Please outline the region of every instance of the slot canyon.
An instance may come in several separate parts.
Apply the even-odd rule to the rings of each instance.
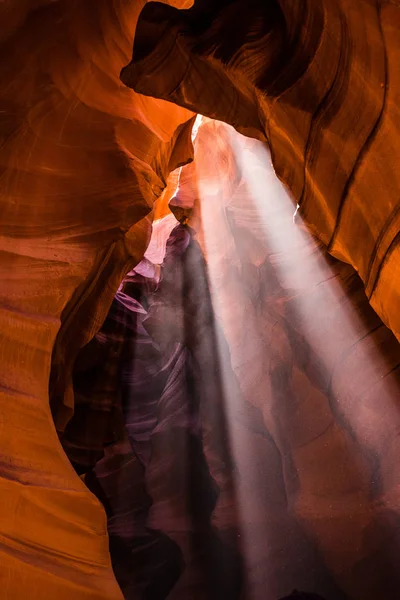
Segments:
[[[399,0],[0,0],[0,600],[400,600],[400,21]]]

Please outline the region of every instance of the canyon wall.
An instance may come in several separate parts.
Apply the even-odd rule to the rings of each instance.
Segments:
[[[192,158],[191,129],[192,112],[164,102],[139,96],[120,83],[119,72],[129,59],[136,23],[143,2],[83,2],[59,1],[0,3],[0,138],[1,189],[0,194],[0,392],[1,400],[0,413],[0,562],[2,598],[74,599],[122,598],[111,568],[104,510],[73,470],[59,443],[49,403],[50,371],[53,414],[58,430],[62,431],[73,412],[72,366],[80,347],[86,344],[101,325],[123,276],[141,259],[150,238],[153,204],[164,188],[169,172]]]
[[[5,598],[122,598],[111,569],[104,511],[71,467],[58,440],[74,411],[72,372],[78,353],[101,327],[123,276],[142,258],[150,238],[154,202],[163,192],[170,172],[193,159],[191,132],[195,112],[228,122],[241,132],[268,142],[275,170],[299,204],[302,218],[333,255],[350,264],[359,272],[371,303],[386,325],[399,337],[399,248],[398,105],[399,9],[395,1],[347,0],[256,2],[206,2],[148,3],[127,1],[28,0],[0,5],[1,90],[0,123],[1,212],[0,229],[0,310],[1,552],[2,586]],[[358,493],[349,492],[351,504],[360,501],[363,507],[354,530],[355,546],[374,520],[378,506],[370,501],[371,467],[352,439],[361,437],[367,450],[387,464],[374,493],[382,504],[385,524],[396,518],[396,408],[390,394],[385,401],[384,420],[375,411],[376,395],[368,387],[388,380],[386,373],[397,368],[393,338],[363,303],[367,325],[357,325],[354,340],[332,345],[332,351],[349,357],[338,371],[349,369],[349,376],[332,377],[331,386],[349,398],[337,411],[359,415],[350,434],[345,427],[333,426],[331,452],[338,445],[352,456],[343,487],[351,475],[361,473]],[[326,541],[331,535],[344,536],[347,520],[321,535],[309,498],[317,491],[306,492],[295,497],[295,510],[343,587],[352,593],[352,554],[342,559]],[[358,380],[352,376],[352,351],[363,336],[368,347],[375,327],[374,344],[384,349],[383,367],[373,367]],[[286,376],[318,390],[306,398],[321,394],[321,379],[296,356]],[[282,449],[282,426],[255,396],[251,404],[264,415],[276,447]],[[388,542],[381,526],[365,542],[374,549]],[[280,352],[292,354],[288,340],[299,333],[288,333],[282,324]],[[307,451],[294,471],[313,473]],[[320,426],[330,423],[332,410],[324,400]],[[239,377],[246,381],[239,354],[231,357]],[[139,14],[142,9],[133,60],[128,67]],[[291,437],[287,442],[291,462],[298,460]],[[320,340],[313,351],[318,355],[331,347]],[[322,319],[318,324],[327,326],[325,341],[337,331]],[[361,573],[370,573],[367,550]],[[362,289],[356,286],[357,302],[365,303]],[[389,434],[383,442],[378,432],[387,426]],[[371,591],[382,585],[380,579],[371,582]],[[336,267],[348,281],[344,265]],[[315,311],[302,316],[308,324]],[[275,362],[263,345],[267,361]]]
[[[395,565],[399,558],[399,384],[400,345],[369,305],[361,280],[351,266],[330,257],[321,241],[306,228],[292,200],[275,175],[266,145],[244,137],[226,124],[203,118],[194,143],[195,161],[181,169],[178,186],[169,207],[189,224],[172,229],[174,221],[170,214],[155,223],[155,235],[143,261],[125,278],[102,329],[78,357],[74,382],[76,411],[62,440],[67,454],[106,507],[114,568],[126,599],[169,597],[173,600],[220,598],[275,599],[296,587],[321,594],[329,600],[396,598],[400,582]],[[206,271],[198,247],[206,259]]]
[[[400,338],[399,295],[399,158],[399,105],[400,85],[397,66],[400,55],[400,14],[398,2],[382,0],[324,0],[318,3],[308,0],[237,1],[214,4],[203,0],[184,12],[158,3],[148,4],[141,14],[135,40],[132,62],[121,72],[121,79],[140,93],[166,99],[203,115],[229,123],[239,131],[268,141],[275,170],[299,204],[301,216],[334,256],[352,265],[361,277],[371,304],[389,328]]]

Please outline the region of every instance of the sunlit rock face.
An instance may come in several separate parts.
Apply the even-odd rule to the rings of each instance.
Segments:
[[[396,597],[398,487],[397,466],[397,344],[369,307],[352,269],[320,259],[319,241],[300,240],[285,228],[292,218],[285,211],[271,237],[284,239],[287,249],[278,260],[261,233],[270,214],[255,219],[251,208],[259,194],[238,189],[242,176],[237,165],[203,163],[211,178],[196,175],[202,164],[181,173],[181,190],[177,190],[177,168],[192,159],[191,129],[196,111],[229,122],[242,132],[269,143],[275,168],[301,206],[301,216],[334,255],[353,264],[360,274],[373,305],[398,336],[398,145],[398,8],[395,2],[264,2],[185,2],[151,3],[142,16],[133,65],[118,76],[130,59],[137,20],[145,1],[28,0],[0,3],[0,133],[0,204],[1,458],[0,481],[2,594],[7,598],[116,599],[131,593],[130,565],[117,539],[116,550],[122,562],[111,563],[105,511],[79,478],[62,449],[57,433],[78,472],[79,454],[64,434],[75,409],[76,434],[96,433],[101,439],[83,470],[99,461],[89,486],[105,504],[107,495],[97,482],[109,471],[114,436],[118,437],[117,465],[127,459],[126,480],[138,483],[125,498],[131,511],[155,501],[156,494],[146,489],[140,460],[134,460],[117,407],[113,419],[85,420],[76,357],[100,328],[124,276],[142,259],[150,240],[152,218],[167,217],[158,230],[161,246],[174,225],[167,206],[198,228],[197,238],[208,263],[228,400],[232,413],[235,469],[241,474],[238,496],[243,516],[240,541],[230,542],[234,565],[238,545],[249,577],[249,597],[285,596],[294,588],[317,590],[331,599]],[[184,568],[188,527],[178,540],[162,519],[155,523],[157,533],[141,540],[168,573],[160,586],[185,600],[196,589],[195,569]],[[218,500],[204,527],[217,515],[229,524],[217,532],[234,531],[236,500]],[[207,494],[218,479],[205,447],[199,451]],[[218,124],[224,156],[232,138]],[[327,284],[333,268],[332,282],[344,281],[343,293]],[[210,195],[215,216],[204,225]],[[147,260],[157,262],[157,243],[149,252]],[[107,393],[99,376],[96,393]],[[161,488],[160,503],[170,494]],[[226,193],[220,178],[230,183]]]
[[[399,162],[399,99],[400,15],[397,2],[333,1],[259,0],[216,3],[199,0],[191,10],[179,11],[159,3],[149,3],[141,14],[137,31],[132,62],[122,72],[122,80],[141,93],[170,100],[204,115],[230,123],[240,131],[268,140],[276,172],[288,187],[299,204],[302,217],[333,255],[353,265],[360,275],[372,305],[387,325],[400,337],[399,288],[399,209],[400,186],[397,166]]]
[[[0,298],[1,362],[0,368],[1,424],[0,517],[2,596],[17,599],[35,594],[42,599],[122,598],[110,566],[104,512],[72,469],[60,446],[50,412],[48,391],[52,354],[53,362],[51,381],[52,409],[58,431],[62,431],[73,412],[72,366],[78,351],[101,326],[122,278],[142,257],[150,238],[153,203],[163,191],[169,173],[191,158],[191,112],[168,103],[139,96],[120,83],[119,72],[129,60],[137,19],[144,2],[118,2],[32,1],[1,3],[0,10],[0,137],[1,190],[0,195]]]

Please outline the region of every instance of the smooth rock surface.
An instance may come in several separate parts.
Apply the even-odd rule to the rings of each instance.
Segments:
[[[217,4],[201,0],[189,10],[181,11],[159,3],[148,4],[140,14],[131,63],[122,70],[121,79],[140,93],[166,99],[206,116],[228,122],[241,132],[268,140],[275,169],[299,205],[303,219],[334,256],[352,265],[360,275],[372,305],[388,327],[400,338],[399,287],[399,209],[400,187],[398,168],[400,157],[399,131],[400,125],[399,105],[400,85],[397,65],[400,57],[400,13],[398,3],[378,0],[301,1],[293,0],[239,0]]]
[[[214,2],[206,0],[161,3],[124,0],[27,0],[0,3],[0,396],[0,584],[4,599],[116,599],[122,597],[111,568],[105,512],[72,468],[59,441],[72,416],[76,400],[72,378],[78,355],[100,328],[124,276],[141,261],[149,243],[153,216],[166,217],[168,201],[175,195],[177,168],[193,159],[191,133],[195,112],[227,122],[243,133],[268,142],[275,170],[300,206],[305,236],[293,234],[290,200],[275,190],[283,211],[266,237],[265,223],[275,223],[270,203],[261,201],[254,217],[252,202],[261,195],[263,185],[240,183],[253,160],[233,165],[228,146],[236,143],[243,158],[244,146],[222,128],[199,162],[185,173],[192,190],[178,192],[178,209],[188,202],[195,225],[203,204],[198,239],[208,262],[215,312],[226,340],[235,381],[252,416],[251,427],[232,416],[233,427],[247,452],[233,456],[245,474],[241,499],[251,498],[249,513],[254,516],[249,572],[256,594],[286,595],[294,587],[318,589],[312,571],[305,575],[294,554],[277,549],[283,537],[312,540],[308,564],[326,564],[322,594],[358,599],[397,598],[398,526],[398,344],[370,307],[353,269],[330,258],[320,244],[358,271],[369,299],[381,319],[399,339],[399,86],[400,16],[398,2],[381,0],[302,0]],[[249,152],[261,157],[260,171],[270,163],[264,148],[249,145]],[[286,583],[276,574],[283,566],[298,565]],[[264,577],[259,561],[266,550],[271,569]],[[138,17],[142,9],[132,63],[128,65]],[[221,143],[225,159],[209,161]],[[262,481],[264,485],[254,497],[251,490]],[[277,494],[276,510],[268,480]],[[207,198],[212,200],[207,226]]]
[[[53,415],[58,429],[62,431],[73,412],[72,367],[78,351],[99,330],[123,276],[141,259],[150,238],[152,205],[161,193],[170,172],[193,156],[190,137],[192,113],[168,103],[139,96],[120,83],[119,72],[128,59],[142,2],[80,2],[63,0],[0,3],[0,165],[1,177],[0,200],[0,440],[0,586],[3,599],[18,600],[27,597],[40,600],[120,599],[121,594],[111,569],[105,515],[99,503],[74,472],[59,443],[49,404],[49,378]]]

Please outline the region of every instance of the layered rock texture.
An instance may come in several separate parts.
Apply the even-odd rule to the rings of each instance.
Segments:
[[[400,12],[397,1],[326,0],[316,3],[311,0],[226,1],[217,3],[199,1],[189,10],[180,11],[159,3],[150,3],[142,10],[136,35],[132,62],[122,72],[122,80],[141,93],[163,98],[212,118],[228,122],[240,131],[268,141],[275,170],[299,204],[302,217],[328,248],[331,254],[353,265],[360,275],[371,303],[386,324],[400,337],[399,296],[399,153],[399,84],[398,76]]]
[[[0,111],[1,148],[0,247],[0,321],[1,343],[0,389],[1,466],[0,487],[2,593],[4,598],[109,598],[122,598],[114,578],[108,553],[105,515],[101,507],[74,472],[59,444],[49,405],[49,376],[53,413],[58,430],[62,431],[73,412],[72,368],[79,349],[86,344],[102,324],[123,276],[142,258],[151,233],[151,208],[163,189],[170,171],[191,159],[191,112],[168,103],[139,96],[120,83],[119,72],[129,59],[137,19],[143,2],[83,2],[67,1],[7,2],[0,5],[1,74]]]
[[[301,588],[333,600],[394,600],[398,597],[399,525],[399,286],[399,96],[400,14],[397,2],[372,0],[277,0],[172,2],[45,0],[0,3],[0,163],[1,169],[0,212],[0,583],[4,599],[136,599],[277,598]],[[197,112],[205,116],[193,148],[191,132]]]

